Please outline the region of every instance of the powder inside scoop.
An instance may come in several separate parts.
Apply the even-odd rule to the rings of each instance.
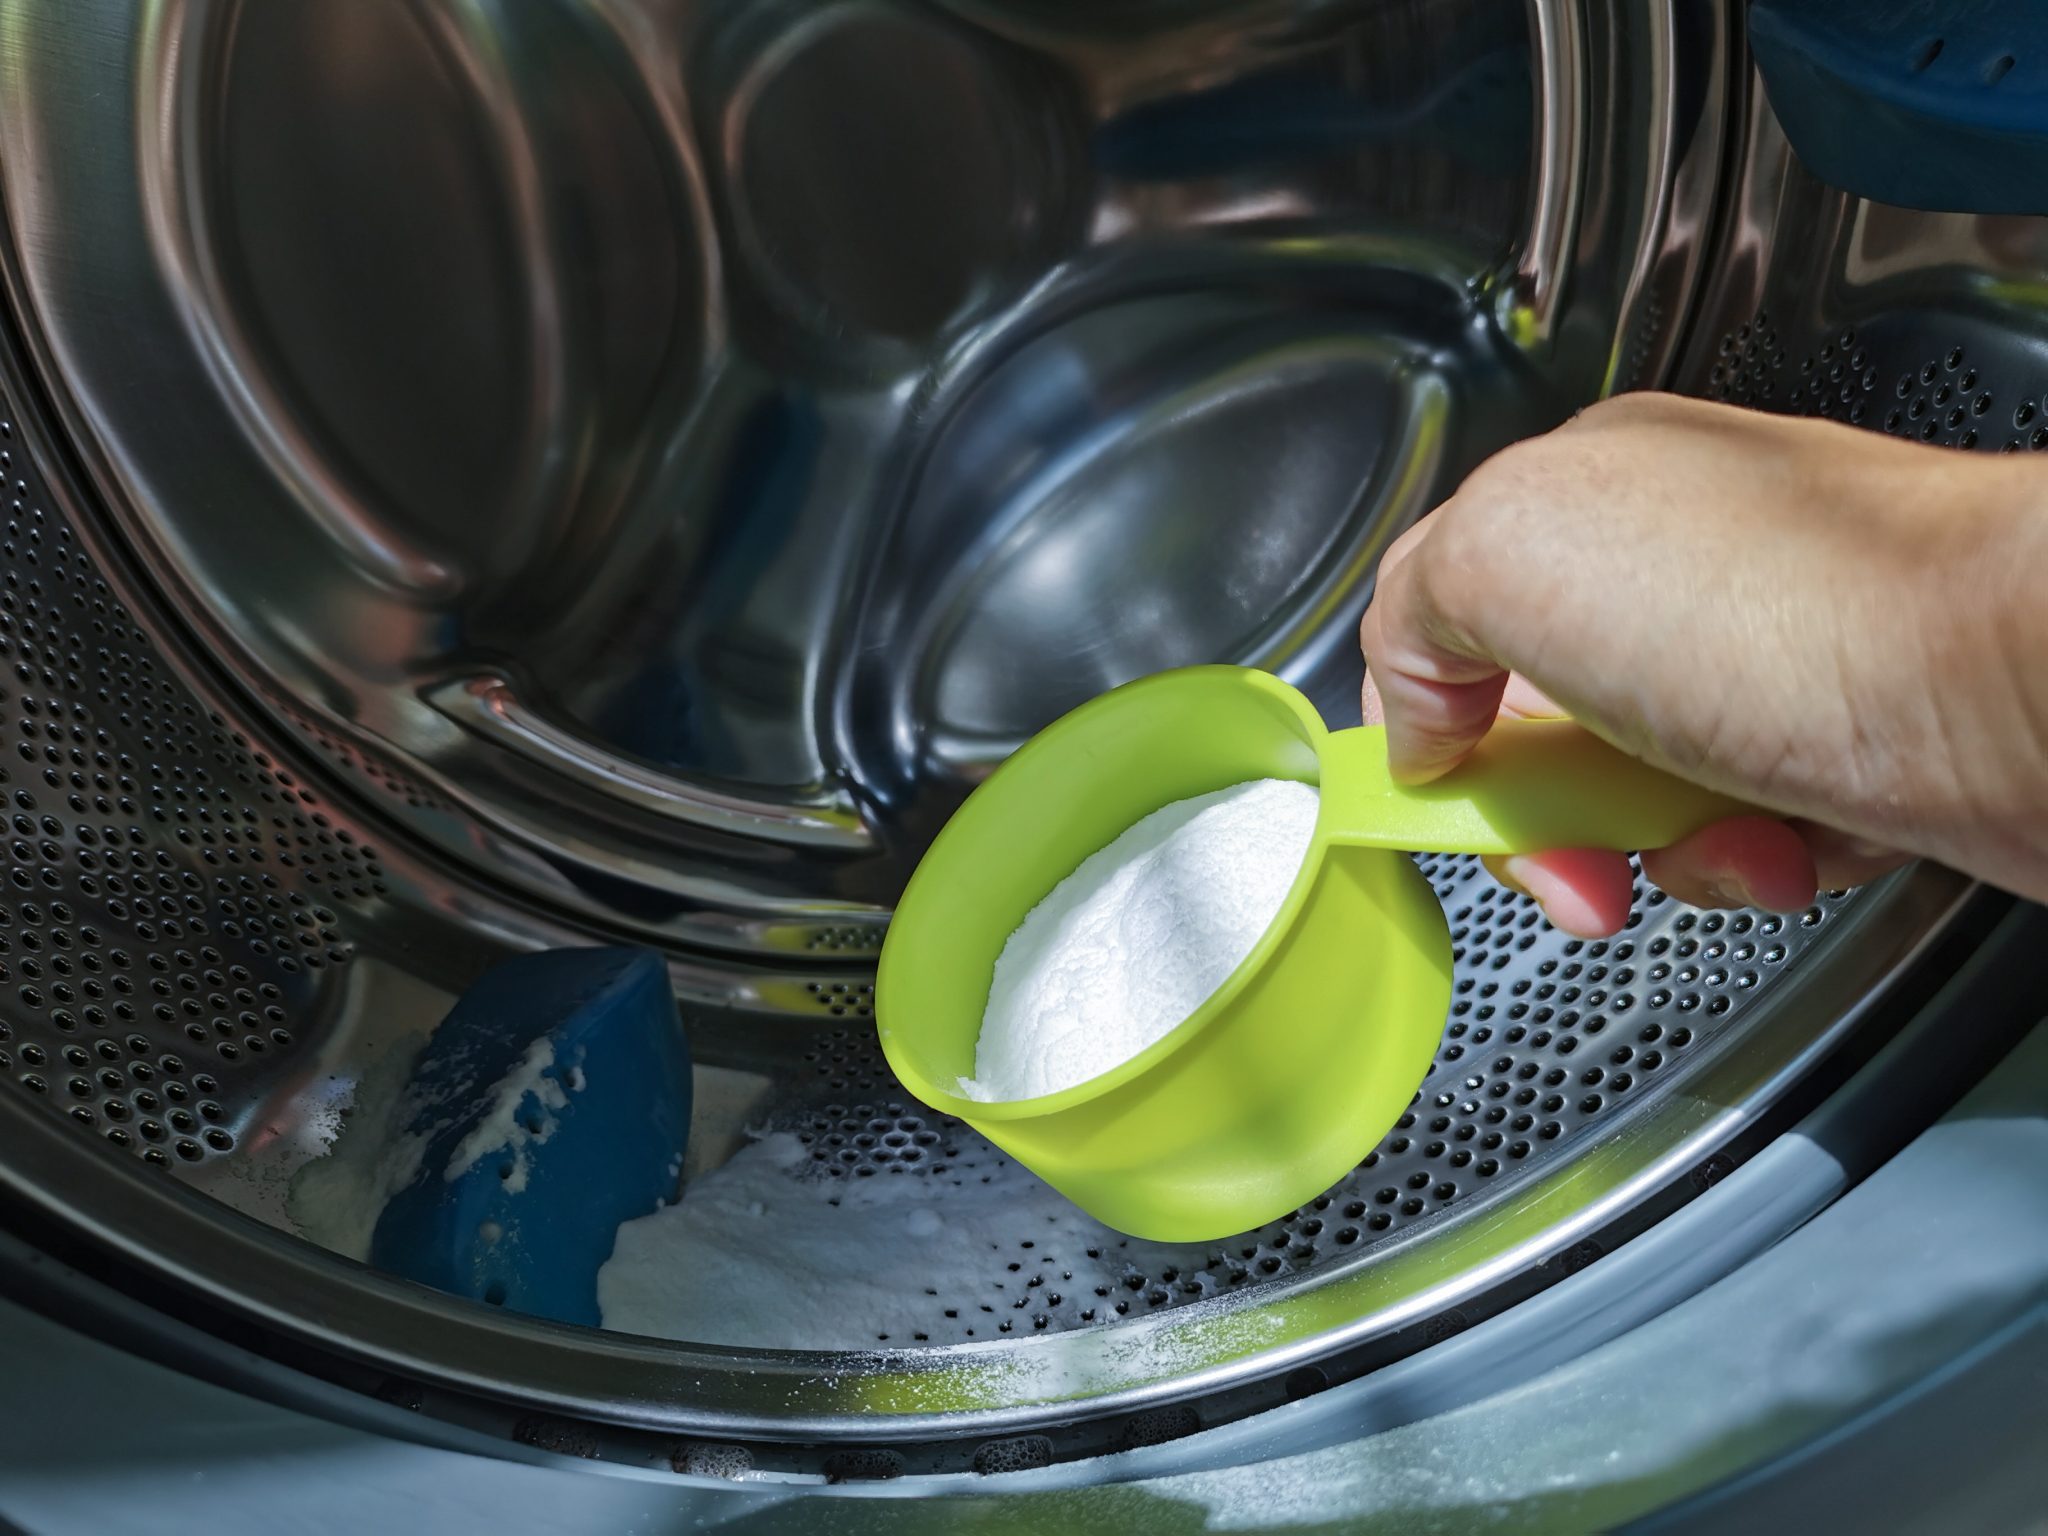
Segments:
[[[998,958],[977,1047],[974,1077],[961,1079],[962,1093],[981,1102],[1030,1098],[1059,1091],[1109,1071],[1172,1030],[1221,986],[1262,937],[1283,904],[1307,853],[1318,811],[1318,792],[1309,785],[1269,778],[1170,804],[1142,819],[1073,872],[1027,915]]]

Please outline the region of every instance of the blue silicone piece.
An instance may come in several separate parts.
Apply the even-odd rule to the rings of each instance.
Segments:
[[[2021,0],[1754,0],[1747,15],[1750,44],[1770,101],[1795,153],[1809,171],[1830,184],[1873,201],[1929,211],[2048,214],[2048,8]]]
[[[596,1280],[621,1222],[648,1213],[675,1193],[690,1123],[692,1070],[664,961],[644,949],[549,950],[496,965],[471,987],[433,1033],[410,1080],[410,1131],[427,1139],[417,1174],[386,1206],[375,1228],[370,1260],[382,1269],[436,1288],[522,1313],[567,1323],[599,1325]],[[496,1109],[507,1137],[479,1136],[494,1144],[455,1177],[448,1176],[467,1140]],[[524,1065],[545,1061],[512,1108],[498,1089]]]

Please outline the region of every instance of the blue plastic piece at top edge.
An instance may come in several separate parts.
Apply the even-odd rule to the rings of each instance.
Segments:
[[[1801,163],[1822,181],[1876,202],[1930,211],[2048,214],[2048,7],[2019,0],[1753,0],[1748,15],[1749,42],[1773,109]]]
[[[410,1131],[426,1141],[414,1180],[388,1202],[375,1228],[370,1257],[376,1267],[442,1290],[552,1321],[599,1326],[596,1275],[611,1253],[616,1227],[674,1196],[691,1120],[691,1066],[665,963],[649,950],[613,948],[557,950],[522,956],[495,966],[467,991],[431,1036],[409,1083]],[[491,1132],[463,1145],[496,1110]],[[502,1091],[508,1080],[525,1091]]]

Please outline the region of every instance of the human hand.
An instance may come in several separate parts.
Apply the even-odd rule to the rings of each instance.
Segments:
[[[1385,720],[1396,777],[1426,781],[1458,764],[1499,715],[1568,715],[1634,756],[1776,814],[1732,819],[1641,857],[1648,878],[1688,904],[1793,910],[1810,903],[1817,888],[1857,884],[1922,853],[2031,894],[2048,893],[2048,690],[2032,676],[2048,649],[2034,613],[2048,564],[2048,519],[2025,515],[2044,490],[2038,465],[1920,447],[1824,422],[1783,419],[1669,396],[1634,395],[1597,405],[1562,429],[1499,453],[1386,553],[1360,634],[1369,665],[1363,704],[1367,721]],[[1498,879],[1535,897],[1560,929],[1592,938],[1617,930],[1629,911],[1632,878],[1624,856],[1595,849],[1488,861]]]

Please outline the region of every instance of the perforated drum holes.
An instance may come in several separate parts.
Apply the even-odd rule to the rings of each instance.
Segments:
[[[851,1017],[865,1019],[872,1017],[874,988],[872,982],[809,982],[805,990],[821,1011],[834,1017]]]
[[[375,853],[324,811],[317,797],[188,694],[114,596],[36,480],[10,413],[0,404],[6,522],[0,528],[0,844],[0,1038],[16,1042],[6,1069],[19,1086],[76,1125],[156,1166],[192,1165],[237,1151],[239,1114],[299,1049],[298,1028],[352,950],[333,901],[381,895],[384,875]]]
[[[1340,1184],[1275,1223],[1218,1244],[1163,1249],[1091,1225],[1092,1239],[1043,1227],[1044,1211],[1066,1207],[962,1123],[897,1095],[871,1031],[837,1027],[812,1037],[792,1089],[802,1098],[775,1119],[808,1150],[797,1177],[837,1184],[906,1177],[996,1183],[1016,1212],[1016,1231],[979,1260],[947,1250],[943,1273],[904,1268],[902,1314],[882,1343],[943,1344],[1100,1326],[1304,1276],[1436,1215],[1559,1152],[1653,1093],[1769,990],[1764,984],[1818,935],[1846,898],[1836,891],[1795,917],[1690,911],[1637,881],[1626,929],[1610,941],[1572,940],[1549,927],[1531,901],[1496,884],[1474,857],[1430,856],[1417,861],[1444,906],[1454,947],[1453,997],[1443,1039],[1421,1092],[1379,1146]]]
[[[835,1095],[857,1095],[894,1088],[896,1082],[874,1046],[873,1032],[865,1027],[858,1030],[841,1028],[815,1038],[802,1055],[803,1066],[811,1080],[803,1088]],[[814,990],[822,991],[822,984],[813,984]]]
[[[266,701],[347,774],[357,776],[384,794],[414,810],[433,810],[455,815],[454,808],[432,790],[412,776],[341,738],[275,691],[265,690]]]
[[[815,1173],[828,1178],[869,1177],[879,1173],[925,1175],[950,1172],[960,1158],[962,1138],[971,1135],[958,1120],[899,1101],[879,1103],[828,1104],[799,1124],[797,1139],[808,1148]],[[871,1080],[873,1073],[863,1073],[862,1080]]]
[[[1202,1423],[1195,1409],[1188,1405],[1170,1405],[1138,1414],[1125,1426],[1122,1436],[1123,1449],[1135,1449],[1161,1444],[1199,1432]]]
[[[1964,346],[1956,345],[1901,372],[1893,384],[1882,429],[1889,434],[1934,444],[1969,449],[1979,446],[1999,397],[1968,359]],[[2031,402],[2024,402],[2015,410],[2015,417],[2031,413]]]
[[[743,1446],[687,1442],[674,1447],[669,1462],[676,1472],[687,1475],[736,1481],[754,1469],[753,1454]]]
[[[812,932],[804,944],[807,952],[861,955],[878,955],[880,948],[880,933],[878,929],[847,926],[821,928]]]
[[[1971,343],[1957,340],[1927,352],[1919,335],[1876,320],[1866,328],[1845,327],[1818,340],[1795,362],[1790,360],[1767,311],[1721,336],[1705,390],[1710,399],[1876,428],[1889,435],[1936,446],[2016,452],[2048,449],[2048,428],[2038,381],[2014,389],[2011,379],[1993,380],[1997,358],[1978,359]]]
[[[972,1470],[978,1474],[991,1475],[1037,1469],[1051,1464],[1054,1449],[1050,1438],[1038,1435],[1027,1435],[989,1441],[977,1448],[972,1459]]]
[[[1778,391],[1778,374],[1785,364],[1785,352],[1768,314],[1761,311],[1750,320],[1722,337],[1710,372],[1708,394],[1711,399],[1747,406],[1769,405]]]
[[[1797,364],[1796,378],[1784,393],[1783,407],[1794,414],[1816,416],[1862,425],[1871,412],[1871,398],[1880,373],[1855,329],[1845,329],[1823,341]],[[1767,385],[1757,403],[1770,403],[1777,391]],[[1783,367],[1782,355],[1772,369]]]

